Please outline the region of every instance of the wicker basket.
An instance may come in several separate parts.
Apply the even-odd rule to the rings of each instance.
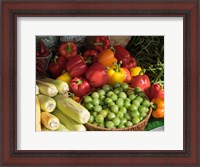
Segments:
[[[131,38],[131,36],[109,36],[110,41],[112,46],[117,45],[123,45],[121,46],[126,47],[129,42]]]
[[[88,131],[144,131],[145,128],[151,115],[152,111],[151,107],[149,111],[149,112],[145,119],[144,119],[139,123],[135,125],[129,127],[123,128],[112,129],[110,128],[104,128],[98,127],[92,124],[88,123],[84,124]]]

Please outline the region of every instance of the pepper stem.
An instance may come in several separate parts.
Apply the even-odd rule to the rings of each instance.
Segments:
[[[157,103],[156,105],[155,103],[151,105],[152,109],[156,109],[157,107]]]
[[[146,71],[146,69],[142,69],[139,73],[139,75],[144,75]]]
[[[69,41],[67,44],[66,50],[68,53],[72,52],[72,51]]]
[[[115,55],[115,50],[113,46],[109,48],[112,50],[110,51],[113,51]]]
[[[54,64],[57,64],[58,55],[57,57],[56,55],[53,59]]]
[[[105,44],[102,42],[97,42],[93,44],[95,45],[99,45],[103,46]]]
[[[91,64],[92,62],[92,57],[90,55],[85,61],[86,64]]]
[[[78,85],[82,84],[82,80],[78,79],[76,83],[78,84],[76,85]]]
[[[62,72],[63,75],[66,71],[65,68]]]
[[[74,99],[74,95],[75,97],[74,93],[70,92],[68,92],[68,95],[72,97],[73,101]]]
[[[120,69],[122,62],[121,60],[119,63],[114,62],[113,64],[114,64],[116,68],[115,69],[116,72],[120,72]]]

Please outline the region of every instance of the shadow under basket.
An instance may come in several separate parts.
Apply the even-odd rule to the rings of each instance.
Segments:
[[[129,127],[123,128],[104,128],[98,127],[90,123],[87,123],[83,125],[87,128],[88,131],[144,131],[145,128],[148,122],[152,112],[152,108],[150,108],[148,115],[143,120],[137,124]]]

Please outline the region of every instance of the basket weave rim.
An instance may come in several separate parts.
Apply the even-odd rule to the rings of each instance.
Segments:
[[[135,125],[129,126],[131,127],[121,128],[104,128],[98,127],[90,123],[86,123],[85,126],[86,124],[86,128],[88,126],[93,128],[97,130],[112,131],[124,131],[132,129],[138,127],[140,125],[145,123],[145,121],[148,121],[150,117],[152,112],[152,108],[148,108],[150,109],[148,114],[145,118],[145,119],[142,120],[142,121]]]

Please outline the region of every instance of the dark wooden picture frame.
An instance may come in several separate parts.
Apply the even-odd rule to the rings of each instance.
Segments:
[[[1,99],[2,131],[1,135],[2,143],[1,151],[2,155],[2,165],[52,165],[58,166],[59,165],[71,166],[75,165],[79,166],[83,165],[87,166],[92,165],[115,165],[131,165],[144,165],[149,166],[161,165],[159,166],[167,165],[171,166],[176,165],[196,166],[200,165],[199,156],[199,143],[198,139],[200,133],[198,105],[198,92],[199,88],[198,84],[199,80],[198,69],[198,55],[200,54],[198,49],[199,41],[199,33],[198,29],[199,23],[199,1],[194,0],[164,1],[153,2],[141,1],[134,1],[98,2],[100,1],[92,2],[73,2],[45,1],[41,2],[27,1],[2,1],[2,32],[1,81]],[[147,17],[151,16],[156,17],[183,17],[184,21],[184,41],[183,46],[184,50],[183,78],[183,93],[184,97],[183,101],[184,117],[183,142],[184,146],[182,151],[168,150],[169,151],[159,150],[154,151],[149,150],[141,151],[128,150],[118,151],[101,151],[97,150],[93,151],[65,151],[53,150],[47,151],[43,150],[33,151],[17,150],[17,74],[17,17],[32,17],[46,17],[50,16],[61,17],[72,17],[83,16],[94,17],[101,16],[106,17],[110,16],[114,17],[118,16],[127,17]]]

